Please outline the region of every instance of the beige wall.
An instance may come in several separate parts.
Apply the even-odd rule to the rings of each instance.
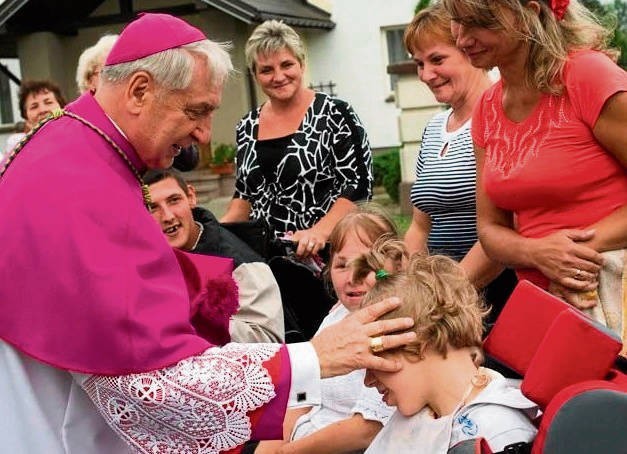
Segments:
[[[442,110],[443,106],[439,104],[425,84],[418,81],[415,73],[411,74],[401,74],[398,82],[396,94],[397,104],[401,111],[399,118],[399,127],[401,142],[401,179],[405,182],[413,182],[415,178],[415,164],[422,134],[426,125],[433,115]]]
[[[399,187],[401,214],[411,215],[413,208],[409,198],[411,186],[415,179],[415,166],[423,132],[428,122],[434,115],[445,107],[439,104],[429,89],[417,79],[415,70],[400,74],[396,90],[397,105],[401,110],[398,121],[401,144],[400,152],[401,180]]]
[[[321,9],[329,13],[332,13],[332,0],[308,0],[308,3]]]

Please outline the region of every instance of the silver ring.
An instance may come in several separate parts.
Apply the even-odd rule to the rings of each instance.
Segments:
[[[315,247],[316,243],[313,241],[309,241],[308,246],[309,249],[313,249]]]
[[[574,279],[579,279],[582,274],[582,270],[578,269],[576,269],[574,277]]]

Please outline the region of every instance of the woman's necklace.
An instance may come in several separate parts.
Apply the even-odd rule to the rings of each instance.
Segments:
[[[25,145],[44,125],[63,116],[67,116],[80,122],[91,129],[104,139],[117,153],[124,161],[135,176],[139,183],[142,191],[142,195],[145,206],[149,208],[151,204],[151,200],[149,188],[144,182],[139,172],[121,148],[102,130],[87,120],[71,112],[65,111],[61,109],[56,109],[44,119],[37,124],[25,137],[20,140],[7,157],[0,172],[0,179],[12,162]]]

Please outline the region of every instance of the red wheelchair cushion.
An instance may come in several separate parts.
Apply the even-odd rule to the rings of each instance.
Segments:
[[[521,387],[523,394],[544,409],[559,391],[573,384],[589,380],[599,380],[605,378],[620,351],[622,345],[619,339],[603,327],[594,325],[593,322],[573,308],[561,312],[556,318],[541,342],[526,371]]]
[[[532,448],[532,454],[540,454],[545,453],[560,454],[614,453],[624,452],[623,448],[627,445],[627,441],[624,428],[627,424],[627,387],[604,381],[595,380],[578,383],[561,390],[546,408],[540,427]]]
[[[520,374],[524,375],[531,361],[546,333],[559,313],[566,310],[571,309],[569,305],[561,300],[527,281],[522,279],[512,293],[493,328],[483,343],[484,350],[498,361]]]

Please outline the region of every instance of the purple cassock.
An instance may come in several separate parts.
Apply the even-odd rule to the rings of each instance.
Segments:
[[[290,388],[290,366],[286,346],[233,346],[208,350],[212,344],[199,335],[190,322],[190,294],[180,266],[214,266],[209,257],[194,256],[194,265],[180,263],[144,204],[140,185],[130,166],[101,135],[74,118],[65,115],[44,125],[16,156],[0,179],[0,210],[4,221],[0,226],[0,346],[27,366],[18,366],[22,372],[48,366],[55,378],[64,371],[91,374],[82,386],[116,434],[142,452],[149,452],[158,438],[170,430],[193,443],[212,443],[229,452],[248,438],[280,436],[282,419]],[[201,402],[205,411],[216,415],[202,434],[155,425],[151,415],[157,397],[164,399],[173,394],[144,394],[140,401],[124,402],[122,385],[137,373],[148,374],[144,379],[169,387],[176,377],[186,373],[185,383],[196,380],[195,390],[177,384],[177,393],[184,393]],[[83,118],[104,132],[119,147],[139,173],[146,169],[135,150],[111,122],[89,92],[65,108]],[[231,382],[208,388],[199,381],[203,373],[218,374],[228,370]],[[116,412],[144,407],[133,427],[127,425]],[[242,384],[249,380],[253,365],[258,393],[250,398]],[[188,407],[190,417],[177,422],[182,428],[189,419],[192,428],[199,425],[194,408]],[[242,430],[224,443],[223,432],[232,435],[234,417]],[[32,379],[27,390],[27,396],[37,395],[38,389]],[[72,393],[57,396],[61,402],[77,400]],[[217,274],[230,273],[230,263],[223,262]],[[167,381],[158,370],[174,366]],[[13,382],[0,379],[0,390],[5,382],[15,389]],[[138,391],[146,393],[150,390],[147,384]],[[24,443],[24,435],[16,438],[16,443]],[[153,421],[141,427],[141,420]],[[74,421],[89,420],[80,416]]]
[[[17,156],[0,181],[0,208],[5,222],[0,227],[0,280],[4,283],[0,288],[3,315],[0,319],[0,336],[24,352],[56,367],[92,374],[117,375],[165,367],[183,358],[203,351],[211,345],[196,335],[189,321],[190,305],[185,283],[174,253],[165,240],[162,233],[144,206],[140,184],[130,168],[105,140],[74,119],[64,116],[48,124],[36,134]],[[115,141],[141,173],[145,168],[135,151],[110,121],[90,94],[67,106],[68,110],[88,119]]]

